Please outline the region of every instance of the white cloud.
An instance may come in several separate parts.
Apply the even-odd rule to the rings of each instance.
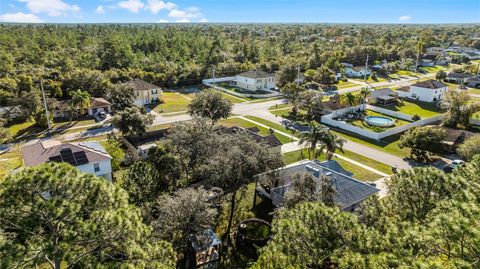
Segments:
[[[398,20],[403,21],[409,21],[411,20],[411,16],[409,15],[402,15],[404,16],[400,16],[398,19]]]
[[[100,5],[96,8],[95,12],[99,14],[104,14],[105,12],[105,10],[103,6],[104,5]]]
[[[202,16],[202,15],[200,11],[197,7],[190,7],[184,10],[178,9],[174,9],[169,12],[168,16],[173,18],[182,19],[197,18]]]
[[[71,12],[75,13],[81,10],[78,5],[71,5],[61,0],[17,0],[20,2],[26,3],[27,8],[33,13],[45,13],[50,16],[55,16],[66,15],[67,12]]]
[[[208,19],[204,18],[203,17],[200,21],[199,19],[199,22],[204,23],[208,22]]]
[[[171,10],[177,7],[178,6],[174,3],[170,2],[166,2],[158,0],[148,0],[147,3],[146,9],[151,11],[153,14],[157,14],[160,11],[164,9],[169,10]]]
[[[177,20],[174,22],[181,23],[188,23],[191,21],[187,18],[183,18],[178,20]]]
[[[160,19],[157,23],[168,23],[169,21],[164,19]]]
[[[0,15],[0,21],[5,22],[9,22],[28,23],[39,23],[43,22],[39,17],[33,14],[27,14],[20,12],[16,13],[8,13]]]
[[[138,0],[129,0],[125,1],[122,1],[118,3],[119,7],[126,9],[133,13],[138,13],[145,5],[142,1]]]

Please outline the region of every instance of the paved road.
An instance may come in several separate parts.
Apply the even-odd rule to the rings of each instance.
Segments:
[[[411,77],[402,79],[398,79],[389,81],[378,82],[374,83],[369,83],[356,81],[353,83],[362,84],[364,85],[347,88],[341,89],[337,90],[339,94],[346,93],[356,91],[357,91],[366,86],[369,86],[377,88],[377,87],[388,86],[394,84],[401,87],[404,86],[409,86],[412,82],[422,78],[426,78],[435,77],[435,74],[430,74],[420,75],[417,77]]]

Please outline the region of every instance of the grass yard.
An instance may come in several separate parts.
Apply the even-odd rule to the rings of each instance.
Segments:
[[[338,88],[339,89],[343,89],[359,86],[361,86],[361,84],[349,81],[344,81],[340,80],[336,85]]]
[[[0,155],[0,181],[11,173],[11,171],[20,167],[23,165],[23,162],[20,151],[17,147],[17,149],[4,153]]]
[[[423,118],[427,118],[435,116],[441,114],[442,112],[441,108],[432,103],[407,100],[409,101],[403,100],[401,104],[393,104],[384,106],[380,105],[375,105],[377,106],[410,115],[417,115]]]
[[[164,92],[162,95],[162,101],[164,102],[156,106],[153,110],[159,114],[163,113],[167,113],[185,111],[187,110],[187,106],[190,102],[191,100],[194,96],[194,94],[182,94],[174,92]]]
[[[57,129],[71,128],[75,127],[79,127],[89,125],[96,124],[98,123],[94,120],[96,119],[87,119],[85,120],[74,121],[62,122],[58,122],[53,124],[52,128]]]
[[[469,95],[470,94],[480,95],[480,89],[478,89],[470,88],[468,91]]]
[[[431,73],[435,73],[441,70],[447,71],[445,70],[448,70],[444,67],[440,66],[436,66],[432,67],[419,67],[419,70],[421,70],[425,72],[430,74]]]
[[[405,157],[409,157],[410,153],[408,148],[400,149],[398,145],[399,141],[400,135],[396,135],[385,138],[379,141],[371,139],[366,138],[361,136],[338,129],[334,129],[330,127],[331,132],[339,136],[349,140],[353,142],[367,146],[396,156],[404,158]]]
[[[343,168],[350,172],[354,174],[353,177],[359,180],[364,181],[374,181],[382,178],[382,176],[365,169],[347,161],[334,157],[333,160],[337,161]],[[307,150],[298,150],[283,154],[285,164],[289,164],[306,159],[308,159],[308,154]],[[322,161],[327,159],[323,154],[317,159]],[[368,159],[372,162],[376,161]],[[385,167],[381,169],[386,169]],[[374,168],[376,167],[371,167]]]
[[[292,108],[292,105],[287,103],[288,104],[281,104],[273,106],[268,109],[270,111],[283,109]]]
[[[146,131],[155,131],[165,129],[171,128],[173,126],[173,122],[172,124],[163,124],[152,126]]]
[[[419,75],[420,74],[411,71],[405,70],[400,70],[394,73],[395,74],[389,75],[393,78],[406,77],[418,77]]]
[[[292,131],[287,129],[283,126],[279,124],[260,118],[253,116],[245,116],[245,118],[247,118],[262,124],[268,126],[273,129],[295,136],[297,135],[296,133]]]
[[[223,97],[228,100],[234,104],[237,103],[242,103],[250,100],[247,99],[238,97],[237,97],[230,94],[225,93],[220,91]]]
[[[287,108],[273,110],[269,110],[272,114],[280,117],[284,117],[288,116],[288,114],[292,111],[292,107],[285,107]]]
[[[240,118],[228,118],[230,119],[223,120],[219,123],[222,125],[228,127],[237,126],[245,128],[257,127],[260,131],[259,134],[263,136],[265,136],[269,135],[268,129],[260,126],[258,126],[251,122],[244,120]],[[292,139],[288,137],[282,135],[276,132],[274,134],[282,144],[284,144],[292,142]]]
[[[24,132],[21,132],[27,129],[32,128],[33,128],[35,124],[35,122],[33,121],[29,121],[27,122],[21,123],[12,125],[8,127],[8,129],[10,133],[11,136],[14,137],[22,133]]]

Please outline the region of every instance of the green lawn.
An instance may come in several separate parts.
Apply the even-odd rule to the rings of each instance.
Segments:
[[[10,133],[10,135],[14,137],[18,135],[22,131],[29,128],[34,127],[35,123],[34,121],[30,121],[22,123],[12,125],[8,127],[8,129]]]
[[[248,101],[248,99],[237,97],[230,94],[225,93],[220,91],[223,97],[233,103],[233,104],[238,103],[242,103],[246,101]]]
[[[395,121],[395,125],[393,127],[383,128],[381,127],[371,126],[367,124],[362,120],[357,120],[347,123],[354,126],[371,131],[376,132],[382,132],[390,129],[409,124],[411,122],[396,118],[383,114],[368,110],[366,111],[368,116],[379,116],[389,118]]]
[[[280,117],[284,117],[288,116],[288,114],[292,111],[292,107],[287,107],[283,109],[274,110],[270,110],[270,114],[271,113],[275,115]]]
[[[194,94],[182,94],[174,92],[166,92],[162,93],[162,101],[164,102],[156,106],[153,110],[158,113],[167,113],[185,111],[187,110],[187,106],[190,102],[190,100],[188,100],[194,98]]]
[[[446,68],[441,66],[436,66],[432,67],[420,67],[419,70],[421,70],[427,73],[435,73],[441,70],[446,70]]]
[[[152,126],[147,130],[149,131],[153,131],[160,130],[164,129],[171,128],[173,124],[161,124],[159,125]]]
[[[22,166],[23,165],[23,161],[19,149],[15,150],[13,150],[9,152],[4,153],[0,155],[0,181],[11,173],[11,171]]]
[[[291,108],[292,106],[293,105],[286,103],[288,104],[281,104],[273,106],[268,109],[269,111],[282,109]]]
[[[252,116],[246,116],[244,117],[250,119],[267,126],[275,130],[277,130],[294,136],[299,135],[294,132],[285,128],[285,127],[281,125],[258,117]]]
[[[441,114],[442,112],[441,108],[434,104],[426,102],[414,101],[408,100],[408,101],[404,100],[399,104],[393,104],[384,106],[380,105],[375,105],[377,106],[410,115],[417,115],[423,118],[427,118],[435,116]]]
[[[360,84],[349,81],[344,81],[340,80],[336,85],[338,88],[339,89],[344,89],[353,87],[357,86],[361,86]]]
[[[389,75],[393,78],[398,78],[399,76],[406,77],[404,76],[411,77],[418,77],[419,75],[420,74],[411,71],[405,70],[400,70],[394,73],[395,74]]]
[[[337,161],[343,168],[350,172],[354,174],[353,177],[359,180],[366,181],[374,181],[382,178],[382,176],[372,172],[345,160],[334,157],[333,160]],[[283,154],[285,164],[290,164],[301,160],[308,159],[308,152],[305,150],[298,150]],[[317,159],[322,161],[327,159],[323,154]],[[374,159],[370,161],[375,162]],[[374,168],[376,167],[371,167]],[[381,168],[384,169],[386,168]]]
[[[468,91],[468,93],[478,95],[480,95],[480,89],[476,89],[470,88]]]
[[[268,129],[260,126],[255,125],[255,124],[240,118],[231,118],[223,120],[220,123],[221,125],[229,127],[233,126],[237,126],[245,128],[257,127],[260,131],[259,134],[263,136],[269,135]],[[288,137],[282,135],[276,132],[274,134],[279,140],[282,144],[284,144],[292,142],[292,139]]]
[[[79,127],[87,125],[97,124],[98,123],[94,120],[96,119],[88,119],[86,120],[74,121],[62,122],[58,122],[53,124],[52,128],[57,129],[63,129],[68,128]]]
[[[353,142],[367,146],[396,156],[401,157],[405,157],[409,156],[409,149],[405,148],[401,150],[398,145],[399,141],[400,135],[396,135],[389,137],[383,139],[379,141],[363,137],[356,134],[350,133],[342,130],[330,128],[331,132],[336,134],[339,136],[349,140]]]

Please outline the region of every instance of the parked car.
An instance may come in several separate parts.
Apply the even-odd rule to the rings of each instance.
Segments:
[[[451,172],[458,167],[464,166],[465,162],[461,160],[454,160],[454,161],[443,169],[445,171],[443,172],[449,173]]]
[[[106,113],[102,111],[103,112],[99,112],[97,115],[102,119],[105,119],[107,115]]]

